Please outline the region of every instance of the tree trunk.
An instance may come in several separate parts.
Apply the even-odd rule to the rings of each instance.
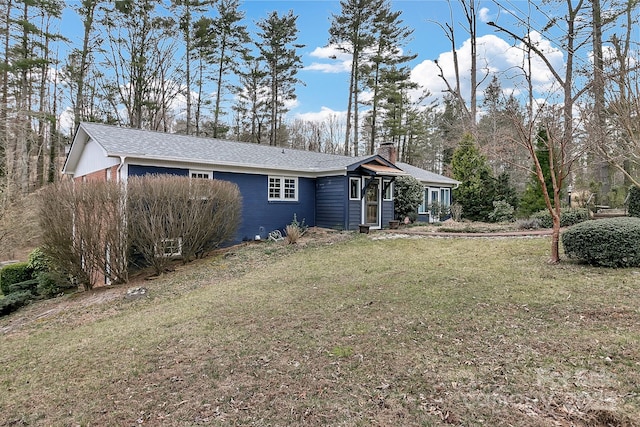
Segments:
[[[349,157],[350,151],[351,124],[351,113],[352,113],[354,78],[355,80],[354,65],[356,63],[355,56],[352,60],[350,79],[349,86],[348,103],[346,121],[345,135],[344,150],[344,155]]]
[[[9,83],[8,79],[9,71],[9,54],[11,27],[10,22],[12,6],[12,0],[7,0],[6,6],[7,8],[4,17],[4,37],[3,41],[4,55],[2,62],[2,73],[1,75],[2,81],[0,105],[0,179],[5,177],[7,172],[7,157],[9,141],[8,110],[8,87]]]
[[[552,236],[551,248],[551,252],[549,260],[549,263],[554,264],[558,263],[560,260],[559,244],[560,238],[560,218],[558,212],[552,216],[553,221]]]
[[[220,113],[221,99],[223,79],[223,73],[225,58],[226,50],[227,48],[226,43],[226,39],[227,35],[225,33],[221,42],[220,51],[220,56],[218,66],[218,72],[216,92],[216,97],[214,113],[214,122],[213,137],[216,138],[218,137],[219,118]]]
[[[596,144],[601,147],[606,143],[605,139],[606,117],[605,118],[604,68],[602,38],[602,22],[600,0],[591,0],[593,17],[592,19],[593,29],[593,83],[594,105],[594,113],[596,117]],[[606,205],[609,203],[608,198],[611,188],[610,176],[611,170],[609,163],[606,159],[600,159],[597,165],[598,177],[601,184],[599,203]]]

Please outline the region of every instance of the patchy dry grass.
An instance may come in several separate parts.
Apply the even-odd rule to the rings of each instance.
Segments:
[[[142,284],[149,288],[148,299],[124,300],[116,288],[102,292],[116,294],[98,304],[72,304],[65,299],[65,311],[33,306],[0,322],[6,333],[0,337],[0,425],[278,425],[387,426],[391,425],[586,426],[612,425],[633,426],[640,417],[640,282],[640,271],[597,269],[570,263],[547,266],[548,239],[462,239],[416,238],[373,240],[372,236],[352,235],[345,240],[323,245],[260,244],[245,246],[190,265],[171,274]]]

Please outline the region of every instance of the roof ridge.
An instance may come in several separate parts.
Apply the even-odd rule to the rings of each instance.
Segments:
[[[356,156],[346,156],[341,154],[327,153],[317,151],[307,150],[295,147],[285,146],[275,146],[245,141],[236,141],[228,139],[209,137],[211,136],[191,135],[177,133],[165,132],[154,130],[136,128],[132,128],[124,126],[93,122],[81,122],[81,125],[98,126],[110,129],[115,129],[127,132],[140,132],[150,134],[159,135],[163,137],[170,137],[215,141],[223,143],[234,144],[251,147],[262,147],[266,149],[279,150],[291,150],[302,153],[310,153],[330,157],[354,159],[355,161],[375,156],[376,155]]]

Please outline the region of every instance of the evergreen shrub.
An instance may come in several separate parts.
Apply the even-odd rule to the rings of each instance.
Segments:
[[[21,262],[19,263],[9,264],[0,270],[0,289],[5,296],[9,295],[10,291],[10,285],[32,279],[32,272],[27,262]]]
[[[8,295],[19,292],[27,291],[34,295],[37,293],[37,289],[38,281],[37,279],[31,279],[26,281],[10,284],[8,287]]]
[[[612,267],[640,267],[640,218],[618,217],[620,218],[610,218],[584,222],[571,227],[563,233],[561,237],[565,253],[568,257],[578,259],[595,266]]]
[[[50,261],[44,251],[40,248],[36,248],[29,254],[27,263],[29,268],[31,269],[33,276],[37,273],[48,271],[50,268]]]
[[[589,211],[585,208],[561,208],[560,223],[560,227],[568,227],[585,221],[589,219]],[[551,215],[548,210],[543,210],[533,214],[530,218],[533,219],[538,220],[541,228],[553,228],[553,223]]]
[[[494,210],[488,215],[489,220],[493,222],[510,222],[514,220],[515,208],[505,200],[493,201]]]
[[[640,188],[635,186],[631,186],[629,190],[628,208],[628,212],[629,216],[636,217],[640,217]]]
[[[65,290],[77,288],[77,286],[72,283],[67,276],[54,271],[52,272],[42,272],[37,275],[37,294],[46,298],[52,298],[65,291]]]
[[[0,316],[9,314],[12,312],[29,303],[33,296],[30,291],[22,291],[20,292],[16,292],[5,296],[4,298],[0,299]]]
[[[424,194],[424,187],[417,179],[411,176],[402,176],[397,178],[394,184],[394,201],[395,217],[402,221],[405,217],[409,217],[411,221],[415,221],[418,216],[417,212],[419,207],[423,200]]]

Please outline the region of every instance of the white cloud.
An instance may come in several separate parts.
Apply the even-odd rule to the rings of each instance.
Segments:
[[[74,115],[72,107],[68,107],[58,116],[58,124],[60,132],[66,135],[71,135],[73,130],[74,122]]]
[[[498,36],[490,34],[477,38],[477,79],[484,82],[479,89],[478,98],[482,99],[482,92],[491,79],[492,74],[498,76],[504,91],[515,95],[526,92],[522,69],[525,64],[525,51],[522,44],[514,46]],[[438,64],[442,69],[442,74],[452,87],[456,85],[453,53],[449,51],[440,54],[436,60],[425,60],[413,68],[410,78],[432,94],[432,100],[442,96],[447,87],[439,71]],[[557,88],[557,82],[546,65],[539,57],[535,56],[531,62],[532,82],[537,93],[548,92]],[[471,62],[471,40],[467,39],[457,51],[461,83],[461,94],[469,101],[471,86],[470,78]],[[539,33],[531,33],[531,38],[558,72],[563,75],[564,63],[562,52],[552,46],[550,41],[541,37]]]
[[[494,15],[491,14],[489,9],[485,7],[484,7],[480,9],[479,13],[480,21],[486,23],[494,20]]]
[[[295,114],[295,118],[306,121],[315,122],[329,122],[329,120],[342,119],[346,119],[346,111],[336,111],[322,105],[320,112],[315,112],[299,113]]]
[[[314,71],[319,71],[325,73],[335,73],[350,72],[351,68],[351,55],[338,49],[336,45],[332,45],[325,47],[316,47],[310,54],[311,57],[332,62],[313,62],[304,68],[305,70]]]
[[[289,99],[284,101],[284,105],[288,110],[292,110],[297,107],[298,107],[299,103],[298,99],[297,98],[295,99]]]

